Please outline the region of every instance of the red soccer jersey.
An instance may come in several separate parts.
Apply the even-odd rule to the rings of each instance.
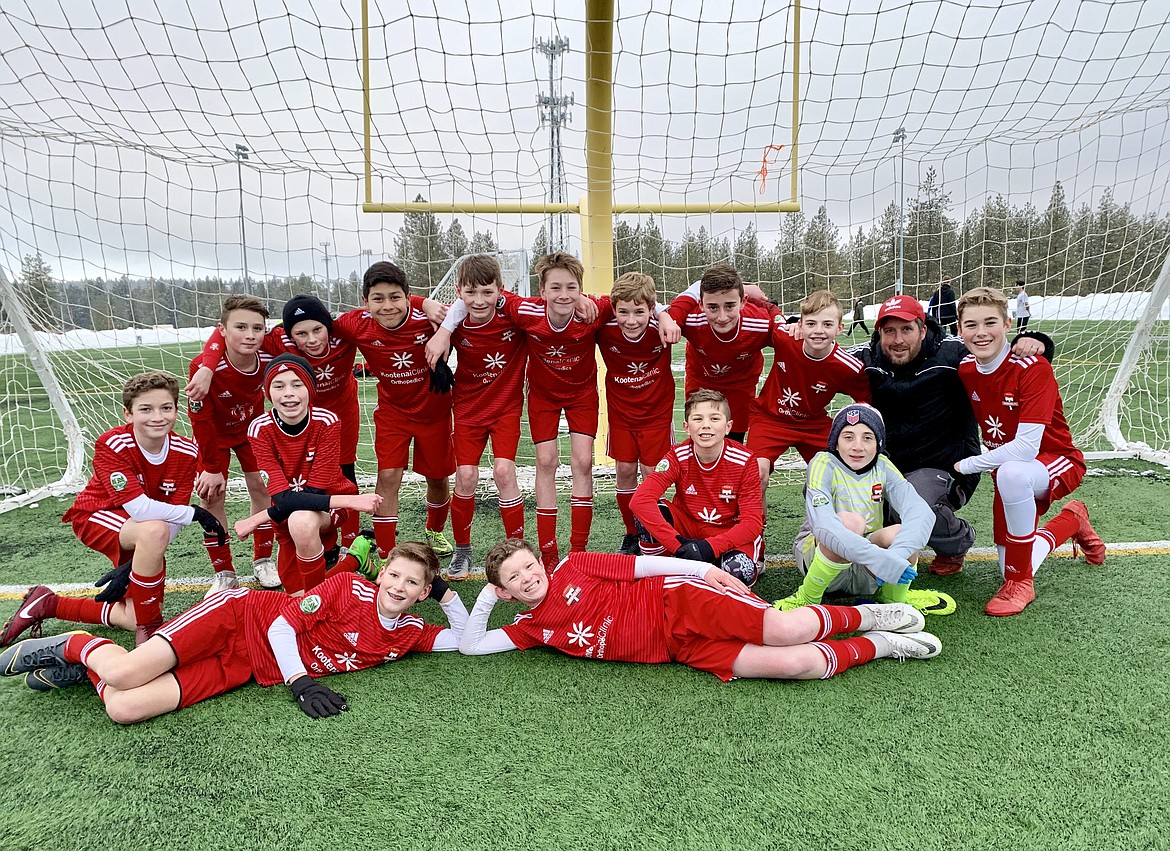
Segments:
[[[606,397],[610,428],[639,430],[672,422],[675,396],[675,384],[671,366],[671,347],[660,342],[657,319],[652,317],[649,324],[638,340],[627,340],[615,318],[608,321],[597,333],[597,344],[606,366]]]
[[[548,594],[540,604],[516,616],[515,622],[502,628],[520,650],[547,645],[571,656],[632,662],[656,663],[670,660],[665,636],[664,577],[634,579],[634,557],[581,552],[573,552],[550,574]]]
[[[631,509],[646,528],[670,553],[678,548],[677,533],[663,518],[657,506],[658,500],[672,485],[676,491],[672,503],[675,512],[684,513],[701,532],[718,556],[735,548],[749,553],[765,527],[759,468],[755,456],[742,444],[726,439],[719,459],[709,466],[704,466],[694,454],[692,444],[689,440],[672,448],[653,473],[640,484],[632,498]]]
[[[583,389],[595,386],[597,378],[596,358],[594,350],[596,333],[613,315],[608,299],[599,300],[599,314],[593,323],[585,323],[575,317],[562,329],[553,328],[547,319],[545,301],[540,298],[523,298],[505,292],[505,301],[501,309],[527,335],[529,393],[562,404],[573,402]]]
[[[255,680],[264,687],[282,682],[283,678],[267,638],[267,631],[278,616],[283,616],[296,632],[299,654],[310,676],[315,677],[364,669],[398,659],[412,651],[430,652],[443,627],[427,624],[418,616],[405,613],[388,623],[378,614],[376,600],[378,586],[352,573],[334,574],[302,598],[291,598],[280,592],[252,591],[248,594],[247,643]]]
[[[771,342],[771,310],[746,301],[741,308],[739,327],[726,337],[716,334],[710,326],[700,303],[683,293],[675,299],[668,310],[672,318],[678,323],[687,342],[685,357],[685,392],[687,396],[701,388],[719,391],[727,397],[732,409],[734,431],[747,431],[751,401],[756,394],[756,386],[763,369],[763,351]]]
[[[188,411],[194,436],[199,445],[201,465],[202,469],[212,473],[227,473],[227,468],[220,469],[219,449],[246,443],[248,424],[264,411],[263,372],[273,356],[262,349],[258,354],[255,371],[241,372],[225,357],[217,364],[207,396],[201,401],[188,401]],[[202,363],[202,354],[192,359],[188,373],[192,377]]]
[[[260,470],[266,474],[268,493],[274,495],[290,490],[301,492],[307,487],[317,488],[330,495],[357,494],[357,486],[342,474],[339,464],[341,423],[335,414],[322,408],[314,407],[310,410],[308,425],[297,435],[288,435],[278,424],[274,413],[270,411],[255,419],[247,432]]]
[[[984,445],[993,449],[1015,439],[1019,423],[1037,423],[1045,426],[1039,450],[1040,455],[1056,455],[1083,460],[1083,454],[1075,447],[1064,413],[1058,385],[1049,362],[1042,357],[1021,358],[1011,355],[991,374],[980,373],[974,356],[969,355],[960,362],[959,374],[970,399]]]
[[[772,341],[775,351],[774,361],[763,387],[753,405],[753,415],[759,413],[789,427],[802,428],[827,428],[831,422],[825,410],[837,393],[843,393],[862,403],[870,401],[870,385],[862,362],[835,344],[829,354],[819,360],[812,359],[804,352],[802,343],[792,338],[783,328],[784,316],[778,315],[773,320]]]
[[[132,425],[128,423],[104,432],[96,441],[93,462],[94,473],[62,520],[70,523],[76,516],[120,507],[141,495],[173,505],[189,504],[194,485],[199,449],[194,441],[173,432],[168,435],[161,463],[153,464],[144,456],[135,439]]]
[[[262,344],[263,350],[274,357],[286,353],[298,355],[310,363],[314,370],[316,382],[316,405],[342,415],[347,414],[357,402],[357,383],[353,373],[356,349],[352,344],[331,336],[328,350],[320,357],[313,357],[300,350],[285,334],[283,326],[276,326],[267,332]],[[214,370],[219,364],[223,350],[223,334],[217,326],[213,331],[201,354],[201,364]]]
[[[453,333],[451,340],[457,354],[456,381],[454,391],[455,426],[482,427],[509,417],[518,417],[523,407],[523,394],[527,352],[525,336],[512,319],[498,310],[489,321],[481,325],[471,324],[470,318],[464,320]]]
[[[451,395],[430,392],[430,371],[425,360],[425,347],[435,330],[421,309],[412,307],[405,320],[394,329],[385,329],[364,309],[351,310],[333,320],[333,332],[341,339],[355,344],[362,354],[369,369],[378,378],[378,404],[414,420],[432,422],[450,417]]]

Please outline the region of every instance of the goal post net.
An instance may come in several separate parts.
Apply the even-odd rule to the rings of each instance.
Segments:
[[[230,292],[249,291],[278,312],[289,295],[311,291],[337,312],[359,305],[360,274],[372,260],[395,259],[405,267],[415,291],[449,298],[452,264],[469,253],[500,251],[519,286],[537,255],[556,245],[582,250],[578,218],[525,212],[365,214],[362,43],[369,37],[372,194],[380,200],[451,203],[575,200],[588,190],[584,143],[589,90],[580,2],[369,3],[366,32],[355,7],[295,0],[169,5],[126,0],[80,8],[60,1],[17,0],[0,8],[0,338],[0,484],[10,492],[79,488],[94,437],[121,420],[119,386],[131,373],[157,367],[183,376]],[[799,212],[614,216],[614,269],[649,272],[666,298],[689,286],[711,262],[729,262],[791,312],[809,290],[831,288],[846,306],[844,345],[866,339],[851,320],[859,299],[870,331],[877,305],[899,287],[926,303],[944,278],[960,293],[974,286],[1027,284],[1033,327],[1054,336],[1067,416],[1082,448],[1165,458],[1170,446],[1170,198],[1170,28],[1160,3],[1033,0],[983,5],[936,0],[866,9],[839,0],[801,9]],[[614,4],[612,166],[615,205],[774,203],[789,197],[796,3],[645,1]],[[359,473],[374,474],[372,439],[363,439]],[[363,382],[366,420],[374,395]],[[517,463],[535,463],[528,444]]]

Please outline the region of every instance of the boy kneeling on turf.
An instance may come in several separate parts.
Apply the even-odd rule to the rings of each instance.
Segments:
[[[938,592],[909,590],[915,576],[919,550],[927,543],[935,518],[929,507],[883,453],[886,427],[879,411],[863,402],[845,406],[832,420],[827,451],[817,453],[809,463],[805,490],[806,518],[793,544],[797,567],[805,576],[795,594],[777,601],[775,607],[784,611],[820,603],[826,591],[863,595],[877,593],[879,602],[905,602],[932,613],[948,614],[954,611],[954,601]],[[901,519],[902,523],[884,526],[887,501]]]
[[[335,574],[303,598],[292,598],[280,592],[239,588],[213,595],[164,625],[149,641],[130,652],[108,640],[80,632],[22,641],[0,653],[0,675],[25,675],[28,686],[40,691],[92,681],[111,720],[125,725],[158,716],[237,688],[253,679],[264,687],[286,682],[299,707],[312,718],[332,716],[349,709],[346,699],[316,680],[320,677],[377,666],[412,652],[455,651],[468,614],[460,598],[437,579],[439,560],[427,544],[407,542],[395,547],[373,581],[354,573]],[[430,625],[406,610],[428,594],[439,599],[451,628]]]
[[[123,384],[122,395],[125,423],[102,434],[95,443],[92,477],[62,519],[84,545],[106,556],[114,567],[97,584],[106,588],[94,599],[59,596],[43,584],[31,588],[0,632],[0,647],[7,645],[28,628],[38,629],[42,621],[49,618],[119,627],[136,632],[136,642],[142,644],[162,623],[166,549],[181,529],[195,521],[223,545],[227,533],[217,518],[202,507],[188,505],[194,487],[198,455],[195,442],[172,431],[177,420],[179,384],[174,377],[157,371],[134,375]]]
[[[788,612],[777,611],[749,591],[743,583],[712,565],[664,557],[572,552],[549,574],[535,549],[523,539],[508,539],[490,550],[485,565],[488,583],[479,595],[460,642],[460,652],[474,656],[545,645],[575,657],[649,663],[676,661],[712,673],[725,682],[740,677],[790,679],[826,678],[878,657],[926,659],[941,653],[940,639],[923,631],[924,616],[910,605],[811,606]],[[497,599],[521,602],[528,608],[509,625],[488,632],[487,623]],[[860,631],[862,636],[828,641],[829,636]]]

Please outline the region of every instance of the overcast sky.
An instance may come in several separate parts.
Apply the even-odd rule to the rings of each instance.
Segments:
[[[253,151],[242,175],[251,275],[325,272],[319,242],[329,241],[333,275],[360,268],[362,248],[388,254],[400,217],[362,214],[360,15],[359,3],[257,0],[247,3],[5,0],[0,15],[0,262],[12,275],[23,255],[40,250],[58,275],[68,277],[240,275],[241,250],[235,144],[243,142]],[[803,10],[800,199],[809,218],[822,203],[842,230],[870,225],[897,194],[896,128],[906,126],[905,183],[911,197],[927,166],[935,166],[960,216],[1000,191],[1014,204],[1046,205],[1054,180],[1062,180],[1071,206],[1095,202],[1107,186],[1140,212],[1170,213],[1170,37],[1165,0],[821,1]],[[547,86],[547,60],[531,49],[536,38],[557,32],[571,40],[560,85],[578,99],[562,138],[571,200],[584,192],[585,75],[580,0],[515,2],[371,0],[375,200],[543,198],[548,174],[548,131],[540,127],[535,99]],[[771,166],[763,196],[757,175],[765,146],[789,142],[792,20],[789,2],[617,1],[614,176],[619,200],[782,200],[789,193],[787,158]],[[506,249],[530,246],[542,217],[462,217],[465,230],[493,229]],[[663,225],[676,239],[687,225],[729,235],[753,222],[770,242],[780,216],[673,218]]]

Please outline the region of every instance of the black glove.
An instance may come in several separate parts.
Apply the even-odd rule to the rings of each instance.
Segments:
[[[202,527],[206,536],[217,535],[217,546],[223,546],[227,541],[227,534],[223,526],[215,516],[204,508],[200,506],[193,506],[194,510],[193,521],[199,523]]]
[[[673,556],[677,558],[711,563],[715,563],[715,553],[709,542],[701,539],[690,539],[679,537],[680,546]]]
[[[431,371],[430,387],[430,391],[434,393],[443,394],[450,392],[455,383],[454,375],[447,363],[443,360],[439,360]]]
[[[306,675],[297,678],[290,685],[291,692],[303,712],[313,718],[333,717],[349,709],[346,698]]]
[[[442,599],[450,589],[448,583],[437,574],[431,583],[431,587],[428,598],[441,603]]]
[[[102,603],[117,603],[125,597],[130,584],[131,562],[128,561],[118,567],[112,569],[95,582],[95,587],[101,588],[105,586],[103,590],[95,596],[95,600]]]

